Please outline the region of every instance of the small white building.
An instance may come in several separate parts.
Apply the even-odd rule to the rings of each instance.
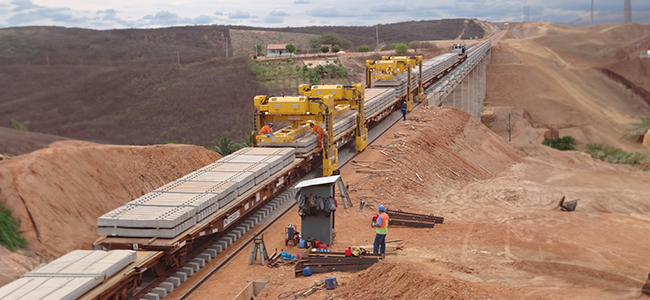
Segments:
[[[269,44],[267,47],[267,55],[268,57],[281,56],[288,56],[292,54],[293,53],[289,53],[286,49],[286,45],[288,44]]]

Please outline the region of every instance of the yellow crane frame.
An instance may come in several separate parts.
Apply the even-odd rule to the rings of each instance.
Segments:
[[[371,60],[366,60],[366,86],[371,89],[372,85],[372,78],[379,80],[384,79],[392,79],[397,75],[407,71],[407,111],[411,111],[413,107],[413,99],[411,91],[411,69],[419,65],[418,96],[418,102],[423,102],[423,93],[424,91],[422,81],[422,56],[382,56],[382,59],[377,61]],[[372,71],[381,71],[381,73],[373,75]]]
[[[313,121],[317,124],[324,125],[322,142],[323,176],[330,176],[338,167],[338,150],[334,144],[333,129],[333,113],[335,105],[332,95],[326,95],[315,97],[300,96],[286,97],[270,97],[266,95],[262,95],[254,97],[255,113],[255,124],[256,130],[252,139],[253,146],[257,146],[262,141],[269,143],[293,142],[294,138],[299,136],[311,130],[308,121]],[[288,121],[292,125],[277,131],[271,136],[261,135],[254,135],[268,122],[273,122],[276,121]]]
[[[335,103],[335,110],[334,117],[335,117],[342,113],[351,109],[357,111],[356,116],[356,151],[363,151],[367,146],[368,140],[367,133],[368,131],[365,125],[364,96],[365,87],[361,84],[345,85],[309,85],[303,84],[299,86],[299,93],[301,96],[316,97],[320,97],[326,95],[331,95]]]

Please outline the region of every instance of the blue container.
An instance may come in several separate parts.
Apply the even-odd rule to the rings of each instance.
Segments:
[[[336,281],[336,277],[330,277],[325,280],[325,286],[327,290],[331,290],[335,289],[338,285],[338,282]]]
[[[306,243],[304,239],[300,239],[299,242],[299,247],[302,248],[306,248]]]
[[[312,271],[310,267],[308,266],[307,266],[303,268],[303,275],[306,276],[310,276],[312,275]]]

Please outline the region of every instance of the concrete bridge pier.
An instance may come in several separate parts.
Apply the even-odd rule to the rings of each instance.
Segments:
[[[476,118],[480,120],[481,113],[486,95],[486,66],[489,62],[489,55],[486,55],[486,57],[478,62],[466,75],[452,91],[442,99],[440,106],[450,106],[458,108],[467,112]]]

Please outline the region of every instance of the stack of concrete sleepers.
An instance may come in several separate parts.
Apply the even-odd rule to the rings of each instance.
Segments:
[[[261,163],[268,164],[270,168],[270,173],[273,174],[281,170],[284,166],[284,157],[277,155],[264,156],[260,155],[253,155],[242,154],[238,155],[230,155],[223,158],[217,162],[230,163],[241,163],[246,164],[257,163]]]
[[[162,207],[158,206],[143,206],[125,205],[114,210],[98,218],[98,233],[101,235],[113,236],[146,237],[172,238],[196,224],[195,212],[195,208],[191,207],[183,206]]]
[[[0,288],[0,299],[6,300],[33,299],[52,299],[73,300],[80,297],[136,260],[137,256],[136,251],[124,250],[103,251],[99,250],[75,250],[43,266],[25,274],[20,278]]]
[[[285,167],[292,163],[295,159],[295,148],[260,148],[246,147],[248,148],[243,148],[230,155],[256,155],[263,156],[278,155],[283,158],[283,166]]]
[[[251,163],[247,164],[243,163],[231,163],[218,162],[209,165],[199,170],[205,171],[218,172],[252,172],[255,176],[255,185],[256,185],[267,179],[270,175],[270,165],[263,163]]]
[[[370,116],[385,107],[390,103],[395,100],[396,94],[394,89],[390,88],[371,88],[365,90],[365,97],[364,110],[366,118]]]

